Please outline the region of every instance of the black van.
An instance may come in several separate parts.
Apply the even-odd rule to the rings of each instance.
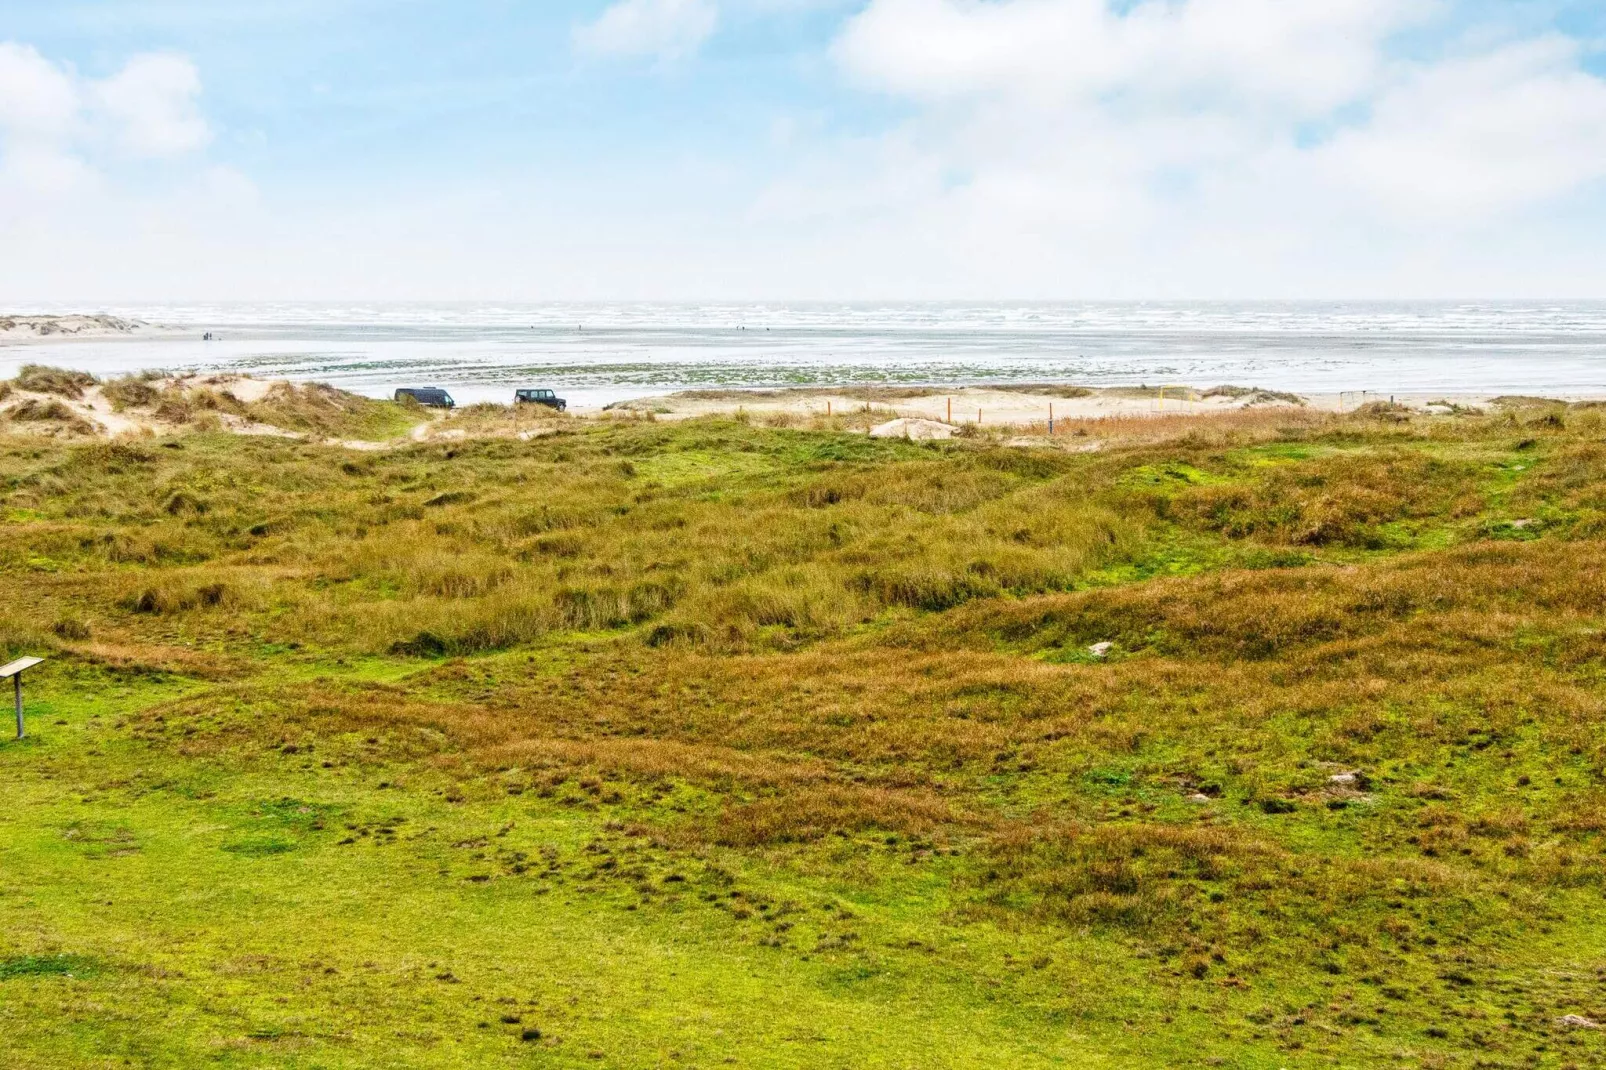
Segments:
[[[440,388],[426,387],[422,388],[401,388],[395,391],[394,400],[399,402],[410,399],[426,407],[451,409],[455,408],[455,403],[449,393]]]
[[[548,406],[561,412],[566,410],[566,400],[555,396],[554,392],[549,389],[517,389],[515,397],[515,404],[536,404]]]

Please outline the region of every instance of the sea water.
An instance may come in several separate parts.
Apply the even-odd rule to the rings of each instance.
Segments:
[[[30,360],[78,367],[102,375],[149,369],[219,372],[322,381],[374,396],[387,396],[398,386],[443,385],[461,401],[506,400],[515,386],[548,386],[583,406],[678,390],[863,385],[1075,383],[1093,386],[1240,384],[1311,395],[1363,390],[1385,393],[1606,395],[1606,302],[1300,302],[1296,303],[593,304],[484,305],[214,304],[42,309],[47,312],[96,311],[177,329],[170,335],[0,347],[0,375]]]

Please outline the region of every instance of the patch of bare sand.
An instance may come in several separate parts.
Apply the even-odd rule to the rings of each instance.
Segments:
[[[154,383],[160,390],[172,385],[200,386],[219,391],[226,391],[242,402],[250,404],[262,401],[275,387],[287,382],[283,380],[265,380],[237,374],[217,374],[208,376],[188,376],[159,380]]]

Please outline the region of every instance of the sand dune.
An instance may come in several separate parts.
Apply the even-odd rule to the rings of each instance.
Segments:
[[[153,330],[148,324],[107,315],[0,315],[0,342],[13,341],[27,341],[56,338],[118,337]]]
[[[1384,412],[1446,413],[1523,400],[1477,396],[1337,395],[1306,397],[1242,387],[1196,389],[1123,387],[1098,389],[1053,383],[1024,386],[805,388],[756,390],[694,390],[624,402],[601,409],[573,408],[567,416],[482,404],[447,413],[418,409],[410,420],[387,402],[363,398],[328,387],[224,374],[98,381],[82,373],[51,371],[70,382],[64,388],[21,378],[0,384],[0,419],[12,430],[71,436],[167,435],[202,426],[243,435],[287,436],[366,450],[431,440],[476,437],[533,437],[550,433],[565,419],[633,419],[678,420],[726,414],[781,427],[814,427],[919,439],[982,435],[1010,445],[1085,449],[1109,435],[1149,432],[1151,422],[1279,410],[1315,413],[1353,410],[1364,404],[1382,405]],[[324,412],[364,410],[382,415],[379,424],[361,424],[369,433],[353,436],[351,420],[296,423],[303,403]],[[134,329],[136,325],[106,317],[84,317],[83,331]]]

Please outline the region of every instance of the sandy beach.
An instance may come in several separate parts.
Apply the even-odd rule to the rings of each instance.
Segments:
[[[1167,387],[1167,408],[1190,388],[1205,395],[1190,404],[1212,406],[1236,400],[1212,389],[1227,383],[1298,396],[1319,408],[1345,409],[1379,399],[1459,402],[1510,394],[1576,399],[1606,393],[1606,306],[1506,307],[1471,309],[1303,306],[1063,307],[952,309],[924,304],[877,308],[542,305],[472,308],[450,305],[352,307],[307,305],[132,305],[55,311],[12,307],[0,314],[0,378],[31,362],[76,368],[105,379],[154,369],[208,375],[230,373],[331,385],[372,398],[388,398],[400,386],[440,386],[463,404],[510,401],[515,387],[551,387],[578,413],[646,398],[664,415],[737,406],[888,404],[946,418],[948,391],[1002,390],[1012,398],[956,397],[954,418],[979,407],[983,419],[1047,419],[1048,394],[1077,410],[1066,388],[1099,388],[1098,409],[1144,410],[1150,397],[1119,398],[1119,388]],[[910,395],[940,395],[941,401],[916,402]]]
[[[130,405],[119,380],[84,380],[73,390],[30,388],[21,380],[0,382],[0,419],[44,433],[106,438],[164,436],[201,426],[234,434],[301,438],[358,450],[374,450],[433,440],[508,437],[529,440],[555,432],[564,421],[650,420],[671,422],[732,415],[771,427],[832,428],[879,437],[926,439],[983,436],[1010,446],[1097,450],[1107,441],[1156,433],[1164,426],[1277,412],[1314,414],[1355,411],[1364,405],[1394,413],[1453,414],[1540,400],[1477,396],[1330,395],[1308,398],[1244,388],[1193,390],[1056,386],[813,390],[686,391],[603,406],[573,407],[563,416],[541,407],[481,403],[452,410],[417,409],[382,438],[321,434],[282,425],[272,404],[326,403],[335,397],[370,407],[377,403],[321,386],[232,374],[140,377],[144,400]]]
[[[1403,393],[1359,389],[1333,393],[1297,393],[1252,383],[1229,385],[1104,385],[1047,381],[1038,383],[694,389],[609,401],[582,394],[569,399],[569,416],[588,419],[646,418],[672,421],[733,414],[772,425],[802,426],[829,421],[870,433],[935,438],[1005,430],[1041,437],[1057,424],[1207,416],[1281,407],[1340,413],[1380,404],[1428,414],[1484,409],[1506,396],[1487,392],[1426,391]],[[157,356],[177,339],[196,340],[197,331],[103,314],[43,315],[0,315],[0,343],[14,361],[75,369],[91,362],[74,358],[92,351],[140,352],[139,343],[154,341]],[[103,372],[76,397],[49,397],[12,386],[8,405],[55,403],[97,435],[162,434],[177,430],[157,409],[144,411],[114,404],[102,388],[121,373]],[[512,398],[509,388],[458,390],[459,415],[442,426],[441,412],[423,414],[411,438],[473,434],[527,434],[521,416],[464,419],[465,413],[489,414]],[[225,395],[249,407],[283,384],[315,382],[319,379],[202,371],[169,374],[145,380],[154,391],[199,389]],[[291,433],[224,411],[217,415],[222,428],[246,435]],[[1605,395],[1571,392],[1552,395],[1556,401],[1588,401]],[[359,394],[389,399],[389,389],[364,387]],[[356,448],[374,448],[377,443],[356,440]],[[545,385],[536,373],[530,385]],[[462,403],[489,397],[475,406]]]
[[[685,391],[610,405],[607,410],[652,414],[657,418],[676,419],[743,412],[757,419],[787,416],[802,419],[867,411],[887,417],[932,420],[959,426],[970,424],[1024,427],[1055,421],[1226,413],[1249,408],[1288,406],[1335,412],[1352,411],[1366,404],[1393,404],[1428,413],[1485,407],[1499,399],[1500,395],[1443,393],[1402,394],[1362,391],[1307,396],[1238,386],[1198,388],[1086,387],[1069,384],[898,388]],[[1592,396],[1570,396],[1557,401],[1593,400]]]

